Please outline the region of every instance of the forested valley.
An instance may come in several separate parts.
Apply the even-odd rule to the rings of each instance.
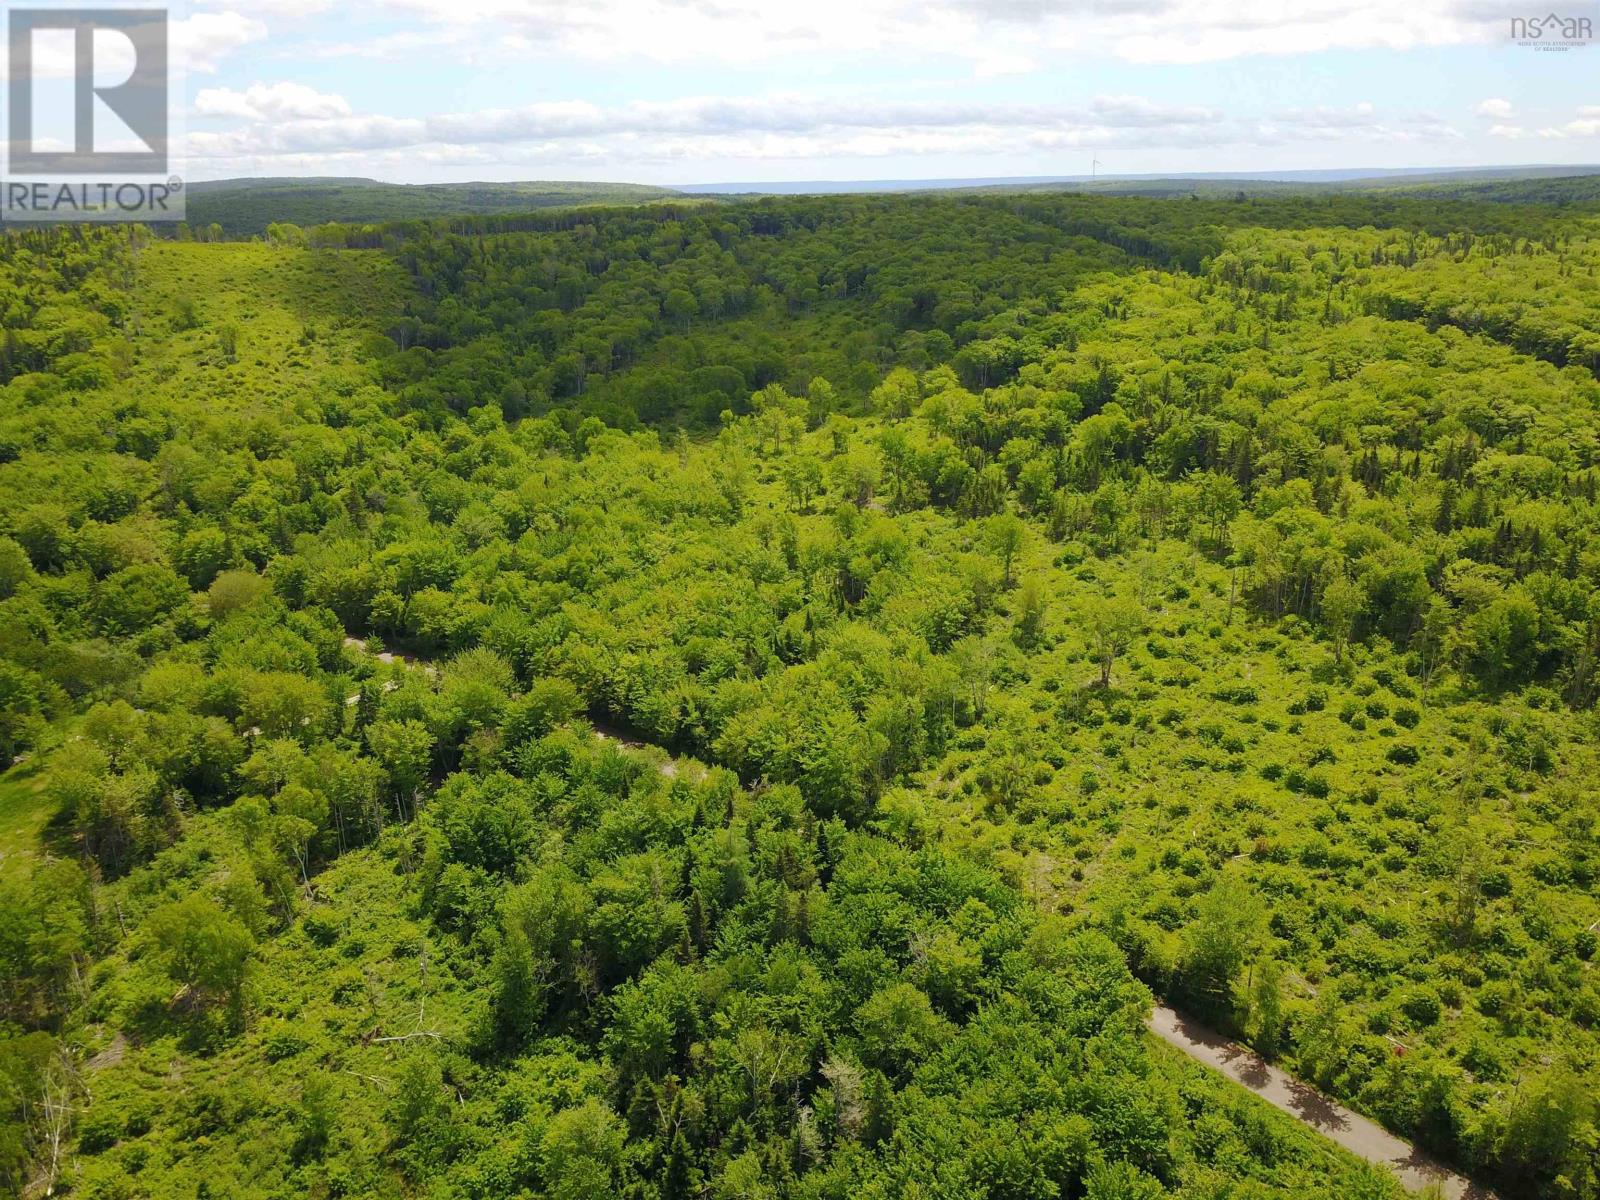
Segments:
[[[1231,200],[1043,195],[844,197],[558,210],[355,226],[272,224],[254,241],[83,227],[0,236],[0,807],[0,1180],[16,1194],[98,1197],[1181,1198],[1399,1198],[1401,1185],[1145,1033],[1156,999],[1192,1014],[1511,1199],[1600,1199],[1600,497],[1600,217],[1584,207],[1349,193]]]

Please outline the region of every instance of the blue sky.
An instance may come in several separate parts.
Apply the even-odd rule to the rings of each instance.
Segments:
[[[1098,158],[1103,173],[1277,170],[1342,167],[1433,167],[1600,162],[1600,42],[1559,53],[1518,43],[1511,19],[1549,13],[1491,0],[1277,0],[640,0],[262,0],[245,6],[207,0],[184,19],[190,176],[358,174],[399,181],[590,179],[670,184],[736,180],[867,179],[1081,174]],[[1600,31],[1600,4],[1555,9]]]

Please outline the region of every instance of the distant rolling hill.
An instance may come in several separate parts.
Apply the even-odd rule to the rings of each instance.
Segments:
[[[1560,205],[1600,202],[1600,165],[1477,169],[1456,171],[1292,172],[1257,177],[1210,174],[1168,177],[1122,176],[1082,179],[984,183],[979,181],[961,185],[965,190],[1033,193],[1066,191],[1117,196],[1224,198],[1234,196],[1317,195],[1368,192],[1435,196],[1441,199]]]
[[[707,196],[806,195],[932,191],[1036,192],[1088,192],[1115,195],[1167,196],[1172,195],[1230,196],[1241,191],[1249,195],[1317,193],[1323,191],[1359,191],[1430,186],[1458,188],[1481,187],[1488,189],[1563,182],[1572,177],[1600,176],[1600,165],[1526,165],[1522,166],[1450,169],[1420,168],[1357,168],[1248,172],[1197,172],[1178,175],[1148,174],[1031,176],[1021,177],[743,182],[676,185],[679,192]]]
[[[1368,192],[1427,194],[1444,199],[1576,206],[1600,202],[1600,166],[1568,165],[1453,170],[1397,169],[1294,171],[1259,174],[1203,173],[1181,176],[1049,177],[701,184],[672,188],[632,184],[577,182],[467,183],[408,185],[343,177],[236,179],[191,184],[188,199],[188,223],[197,229],[218,223],[228,238],[261,236],[272,222],[285,222],[307,227],[330,222],[362,224],[439,217],[503,213],[553,207],[603,204],[626,205],[676,200],[709,203],[763,195],[941,191],[1005,193],[1075,192],[1115,196],[1228,198]]]
[[[192,183],[189,188],[186,211],[190,226],[199,228],[219,223],[229,238],[259,236],[275,221],[310,226],[332,221],[362,224],[452,215],[483,214],[572,205],[646,203],[682,196],[671,189],[646,185],[580,182],[475,183],[419,185],[385,183],[368,178],[307,178],[234,179]]]
[[[1473,200],[1506,203],[1530,203],[1561,206],[1600,203],[1600,172],[1563,177],[1439,184],[1416,188],[1415,192],[1441,195],[1452,199]]]

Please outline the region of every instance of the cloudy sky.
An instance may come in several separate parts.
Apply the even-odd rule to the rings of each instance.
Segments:
[[[1600,44],[1556,54],[1516,41],[1511,18],[1548,13],[1497,0],[353,0],[201,0],[180,26],[187,67],[189,174],[196,179],[248,175],[355,174],[407,182],[483,179],[594,179],[659,183],[1044,175],[1139,172],[1600,162]],[[1560,4],[1558,14],[1587,17],[1600,32],[1600,3]]]

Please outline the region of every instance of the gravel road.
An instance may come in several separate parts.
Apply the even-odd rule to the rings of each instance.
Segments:
[[[1420,1190],[1436,1184],[1445,1200],[1497,1200],[1496,1193],[1450,1170],[1417,1147],[1393,1135],[1375,1123],[1334,1102],[1306,1084],[1265,1062],[1259,1056],[1169,1008],[1157,1006],[1147,1024],[1154,1034],[1191,1057],[1218,1070],[1270,1104],[1368,1162],[1393,1169],[1407,1189]]]

